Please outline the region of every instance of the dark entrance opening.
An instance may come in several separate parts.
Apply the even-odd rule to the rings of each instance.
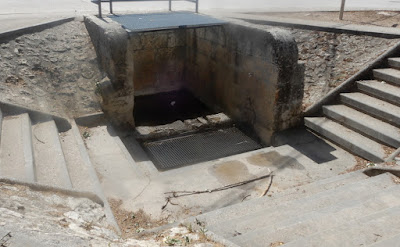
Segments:
[[[198,99],[190,91],[183,89],[181,90],[135,97],[135,103],[133,112],[136,126],[136,138],[149,156],[155,166],[160,170],[167,170],[233,155],[261,148],[262,146],[250,137],[243,133],[238,125],[231,121],[231,119],[223,113],[214,111],[208,107]]]
[[[193,119],[216,113],[210,109],[193,95],[193,94],[188,91],[183,89],[183,90],[169,92],[143,96],[136,96],[135,99],[134,111],[133,112],[136,126],[154,126],[172,123],[173,122],[179,120],[183,121],[187,119]]]

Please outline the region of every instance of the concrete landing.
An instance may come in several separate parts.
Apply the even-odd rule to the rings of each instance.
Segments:
[[[85,140],[90,156],[99,175],[105,193],[108,198],[122,201],[121,209],[133,212],[142,209],[154,219],[166,219],[170,222],[231,205],[259,197],[267,189],[269,182],[268,178],[242,186],[223,191],[189,196],[172,199],[170,204],[164,210],[160,209],[166,204],[166,192],[173,191],[196,191],[212,189],[258,177],[267,174],[273,171],[275,175],[269,194],[274,194],[289,188],[321,179],[338,175],[353,167],[357,163],[352,155],[338,148],[332,144],[324,142],[307,132],[302,134],[303,138],[308,144],[302,145],[314,150],[321,149],[319,164],[295,148],[288,145],[284,145],[277,147],[269,147],[258,150],[177,169],[161,172],[154,169],[154,165],[139,145],[134,144],[130,145],[131,137],[121,138],[129,149],[124,151],[125,147],[118,144],[119,137],[114,134],[110,127],[104,126],[89,129],[91,136]],[[290,137],[285,135],[294,142],[299,136]],[[131,158],[127,157],[125,153],[132,154]]]

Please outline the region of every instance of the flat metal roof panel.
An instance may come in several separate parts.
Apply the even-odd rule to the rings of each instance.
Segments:
[[[126,29],[133,32],[150,31],[191,27],[211,26],[223,24],[227,22],[208,16],[191,12],[168,12],[166,13],[156,13],[136,14],[120,15],[108,16],[113,20],[119,23]]]

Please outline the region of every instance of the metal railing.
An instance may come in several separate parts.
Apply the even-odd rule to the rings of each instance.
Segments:
[[[99,18],[102,18],[102,2],[109,2],[110,13],[113,14],[113,2],[130,2],[149,1],[168,1],[169,3],[169,11],[172,11],[172,1],[185,1],[195,3],[195,12],[198,13],[199,7],[199,0],[92,0],[92,2],[98,4],[98,9],[99,15],[98,13]]]

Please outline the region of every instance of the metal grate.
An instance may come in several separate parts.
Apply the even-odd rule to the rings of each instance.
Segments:
[[[186,165],[207,161],[245,152],[261,148],[261,145],[251,139],[235,127],[216,130],[184,136],[181,136],[169,139],[143,143],[143,145],[150,155],[155,165],[162,170],[180,167]]]
[[[134,14],[115,16],[109,16],[110,18],[119,23],[126,29],[136,32],[143,31],[150,31],[167,29],[171,29],[183,27],[196,27],[203,26],[220,25],[226,23],[226,22],[207,16],[199,14],[188,12],[169,12],[167,13],[158,13],[138,14]]]

